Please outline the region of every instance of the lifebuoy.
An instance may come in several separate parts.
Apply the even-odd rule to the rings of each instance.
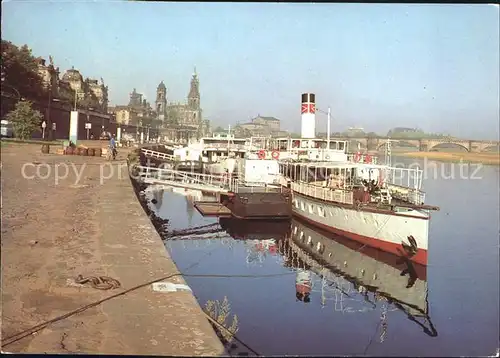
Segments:
[[[372,157],[368,154],[366,154],[364,160],[365,163],[371,163],[372,161]]]
[[[260,159],[264,159],[266,155],[266,152],[263,150],[259,150],[258,154],[258,158]]]
[[[354,162],[359,162],[359,161],[361,158],[361,153],[359,152],[358,151],[354,157]]]
[[[279,159],[279,152],[275,150],[273,151],[272,152],[272,158],[276,160]]]

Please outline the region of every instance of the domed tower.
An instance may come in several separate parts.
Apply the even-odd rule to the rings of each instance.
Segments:
[[[155,107],[158,117],[158,119],[163,120],[167,119],[166,118],[167,102],[167,92],[165,84],[161,81],[157,88],[156,103],[155,101],[156,107]]]

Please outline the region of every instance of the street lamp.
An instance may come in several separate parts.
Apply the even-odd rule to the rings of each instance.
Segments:
[[[49,140],[49,141],[53,139],[53,135],[54,127],[53,122],[52,124],[50,116],[51,114],[51,103],[54,102],[60,102],[60,100],[56,98],[52,98],[52,92],[50,89],[49,96],[49,100],[47,108],[47,126],[49,129],[47,133],[48,133],[47,140]]]
[[[85,126],[87,130],[87,140],[89,140],[89,132],[91,128],[90,115],[89,111],[93,110],[93,108],[92,107],[88,107],[86,111],[87,121],[86,126]]]
[[[54,72],[54,68],[51,63],[48,68],[49,70],[50,77],[49,86],[48,101],[47,108],[47,125],[49,129],[48,136],[48,141],[52,140],[53,134],[53,127],[52,125],[50,115],[51,117],[51,104],[54,100],[54,102],[58,102],[60,100],[56,99],[53,99],[52,94],[53,96],[53,80],[54,80],[52,75]]]

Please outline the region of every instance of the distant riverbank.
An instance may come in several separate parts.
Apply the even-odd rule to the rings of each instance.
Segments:
[[[425,158],[438,161],[455,162],[460,162],[460,161],[472,163],[479,163],[491,165],[500,165],[500,153],[480,153],[458,152],[401,152],[396,155],[415,158]]]

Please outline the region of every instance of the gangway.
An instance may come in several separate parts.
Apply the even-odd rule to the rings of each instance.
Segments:
[[[149,166],[136,166],[139,172],[138,174],[143,182],[150,184],[158,184],[195,190],[199,190],[203,192],[212,193],[227,193],[231,191],[236,191],[238,186],[238,180],[235,178],[231,178],[221,175],[213,175],[190,172],[186,172],[172,169],[148,167]]]
[[[155,158],[164,160],[169,161],[173,161],[175,160],[175,156],[174,155],[156,151],[150,149],[142,148],[141,149],[141,150],[147,158],[148,157]]]
[[[138,172],[135,177],[140,179],[147,184],[156,184],[190,189],[210,193],[222,193],[226,194],[230,192],[235,193],[247,194],[254,193],[270,193],[283,192],[283,185],[275,184],[258,185],[244,182],[236,175],[225,176],[224,174],[220,175],[203,174],[195,172],[190,172],[166,168],[161,168],[145,166],[134,166]]]

